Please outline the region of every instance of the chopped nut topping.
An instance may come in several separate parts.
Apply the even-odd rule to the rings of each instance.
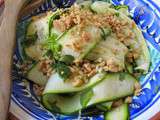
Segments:
[[[42,73],[48,77],[50,77],[53,71],[53,67],[52,66],[53,60],[51,60],[47,58],[48,59],[44,58],[42,60],[41,58],[39,65],[39,69]]]
[[[88,72],[92,71],[91,70],[91,64],[87,63],[86,62],[83,66],[84,70],[86,70]]]
[[[134,85],[135,90],[140,89],[141,89],[141,87],[140,83],[136,81]]]
[[[90,77],[96,74],[96,69],[92,70],[89,74],[88,72],[87,76]]]
[[[125,29],[129,28],[125,26],[128,26],[128,22],[118,19],[113,13],[95,14],[89,10],[85,9],[82,9],[78,6],[75,5],[71,7],[68,12],[63,14],[60,18],[61,19],[55,20],[53,22],[53,26],[59,30],[63,32],[64,31],[70,28],[75,25],[79,25],[80,28],[82,28],[86,26],[87,25],[93,25],[99,27],[109,27],[113,30],[112,31],[116,33],[117,37],[123,39],[123,41],[128,39],[125,38],[126,36],[124,33],[124,27]],[[85,38],[85,40],[89,40],[89,36],[86,32],[85,34],[82,34],[82,38]],[[128,30],[130,34],[132,33],[130,29],[128,29]],[[133,26],[131,25],[130,25],[131,27]],[[132,37],[130,36],[128,36],[128,37]]]
[[[83,48],[82,47],[78,42],[74,42],[73,44],[73,48],[77,51],[79,51]]]
[[[134,95],[137,96],[139,96],[141,91],[141,89],[138,89],[134,91]]]
[[[83,31],[81,37],[82,37],[82,41],[89,42],[89,41],[91,38],[91,37],[90,33],[86,32]]]
[[[122,69],[119,65],[115,64],[114,58],[113,60],[112,58],[108,60],[107,61],[108,70],[112,72],[118,72],[122,70],[123,68]]]
[[[95,75],[97,73],[96,68],[96,66],[95,65],[90,63],[89,61],[85,60],[82,61],[77,64],[74,63],[74,64],[70,66],[70,71],[71,69],[72,75],[70,77],[71,82],[73,81],[74,84],[76,82],[74,81],[81,80],[85,83],[87,83],[91,77]]]
[[[80,79],[76,79],[72,81],[72,85],[75,87],[78,87],[84,84],[84,81]]]
[[[131,63],[136,59],[139,57],[139,51],[134,51],[136,50],[128,52],[127,57],[127,61]]]
[[[136,81],[134,87],[135,90],[134,95],[137,96],[139,95],[141,91],[141,87],[140,83]]]
[[[128,103],[132,103],[132,97],[128,97],[124,99],[126,100],[123,102]]]

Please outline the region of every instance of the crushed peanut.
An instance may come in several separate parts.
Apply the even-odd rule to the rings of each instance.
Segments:
[[[77,86],[84,85],[82,84],[79,85],[78,83],[79,79],[80,81],[80,83],[82,83],[81,81],[83,81],[83,83],[86,83],[90,80],[89,79],[97,73],[96,66],[88,61],[87,60],[83,60],[83,61],[76,63],[78,64],[74,63],[74,64],[70,66],[71,74],[70,79],[74,86]],[[78,84],[78,85],[76,85],[74,84]]]
[[[140,89],[141,89],[141,84],[140,83],[136,81],[134,85],[135,90]]]
[[[132,97],[128,96],[130,97],[126,97],[124,101],[126,103],[132,103]]]
[[[78,87],[84,84],[84,81],[81,79],[74,79],[73,81],[72,79],[72,84],[74,87]]]
[[[135,90],[134,93],[135,96],[139,96],[142,89],[141,90],[141,86],[140,83],[136,81],[134,87]]]
[[[109,27],[111,28],[113,32],[115,32],[117,36],[122,38],[125,39],[126,35],[124,35],[124,27],[126,30],[126,26],[130,27],[132,27],[131,25],[129,26],[127,21],[123,21],[118,19],[117,18],[113,13],[97,14],[95,14],[89,10],[85,9],[81,9],[79,6],[75,6],[75,5],[71,7],[68,12],[63,14],[60,18],[60,19],[53,21],[53,26],[59,30],[63,32],[64,31],[70,28],[75,25],[79,25],[80,28],[82,28],[89,24],[92,25],[99,27],[103,26],[105,27]],[[89,40],[88,35],[84,34],[81,35],[84,36],[85,36],[86,40]],[[131,34],[132,33],[130,29],[128,29],[128,30],[130,34],[126,37],[131,37],[130,33]]]
[[[52,68],[53,60],[51,60],[48,58],[42,58],[39,63],[39,69],[42,73],[48,77],[50,77],[53,72],[53,66]]]
[[[137,96],[139,96],[141,91],[141,89],[138,89],[134,91],[134,95]]]

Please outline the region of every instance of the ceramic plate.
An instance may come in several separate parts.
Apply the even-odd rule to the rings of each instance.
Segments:
[[[133,98],[133,101],[129,108],[130,112],[130,120],[148,120],[160,111],[160,2],[153,0],[114,0],[111,2],[115,5],[124,4],[129,6],[129,11],[132,17],[141,30],[147,42],[151,57],[151,64],[150,69],[148,75],[142,76],[140,81],[142,86],[142,90],[139,96]],[[29,81],[22,76],[18,75],[19,71],[16,66],[21,62],[21,56],[19,50],[18,43],[17,41],[17,45],[14,57],[14,62],[12,74],[13,83],[12,90],[11,112],[17,116],[21,120],[33,120],[31,119],[40,120],[74,120],[78,119],[78,116],[66,116],[59,114],[52,114],[43,107],[40,102],[38,97],[35,95],[35,91],[33,89],[33,83]],[[24,31],[25,21],[34,15],[39,14],[48,10],[51,9],[54,11],[58,7],[68,7],[72,5],[76,0],[45,0],[48,1],[38,9],[34,11],[31,15],[25,16],[22,20],[18,25],[19,29],[17,31],[17,40],[23,39],[24,35]],[[103,115],[97,115],[89,117],[89,116],[82,117],[83,120],[103,120]]]

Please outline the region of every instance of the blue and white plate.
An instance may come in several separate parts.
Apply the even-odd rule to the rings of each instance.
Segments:
[[[134,97],[131,105],[130,106],[130,120],[148,120],[160,111],[160,1],[158,0],[111,0],[114,5],[124,4],[129,6],[129,10],[134,20],[141,30],[147,42],[151,57],[151,64],[149,72],[147,75],[141,77],[142,91],[138,97]],[[66,116],[59,114],[53,114],[48,111],[42,106],[33,89],[33,84],[18,74],[18,70],[15,66],[20,63],[21,59],[19,52],[18,44],[14,56],[14,65],[12,75],[13,82],[12,91],[12,95],[11,106],[10,111],[17,117],[21,120],[77,120],[79,116]],[[30,15],[23,18],[23,22],[32,16],[44,12],[50,9],[54,10],[58,7],[68,7],[73,4],[76,0],[46,0],[47,2],[40,7],[40,8],[36,10]],[[99,115],[92,117],[83,117],[80,119],[87,120],[103,120],[103,115]],[[18,39],[24,31],[19,31],[17,34]]]

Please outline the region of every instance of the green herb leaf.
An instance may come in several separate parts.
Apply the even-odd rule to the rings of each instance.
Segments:
[[[116,12],[115,14],[118,18],[120,14],[120,13]]]
[[[49,18],[48,24],[49,26],[49,37],[51,34],[51,29],[53,26],[53,20],[58,19],[59,19],[60,15],[60,11],[58,10],[52,14]]]
[[[119,78],[120,81],[123,81],[125,78],[125,73],[120,73]]]
[[[54,67],[62,79],[66,80],[69,76],[70,76],[71,72],[68,66],[63,63],[59,62],[58,63],[54,65]]]
[[[111,33],[113,31],[109,28],[101,28],[102,32],[102,35],[101,35],[104,41],[105,39],[106,41],[107,35],[108,37]]]
[[[24,45],[28,47],[28,46],[33,45],[34,45],[37,40],[38,36],[36,32],[35,34],[26,36],[26,40],[24,41]]]
[[[71,55],[63,55],[65,56],[60,56],[62,57],[58,60],[62,62],[63,62],[68,65],[69,65],[74,61],[74,57]]]
[[[55,59],[59,59],[60,57],[60,53],[62,46],[61,45],[57,43],[56,38],[59,37],[55,34],[51,34],[53,35],[49,36],[45,46],[46,46],[46,48],[47,50],[52,52],[53,56]]]
[[[114,6],[114,9],[118,10],[122,8],[128,9],[128,6],[126,5],[117,5],[119,6]]]
[[[87,104],[90,100],[94,94],[93,90],[91,89],[87,89],[89,90],[86,90],[81,93],[80,100],[82,106],[86,106]]]

